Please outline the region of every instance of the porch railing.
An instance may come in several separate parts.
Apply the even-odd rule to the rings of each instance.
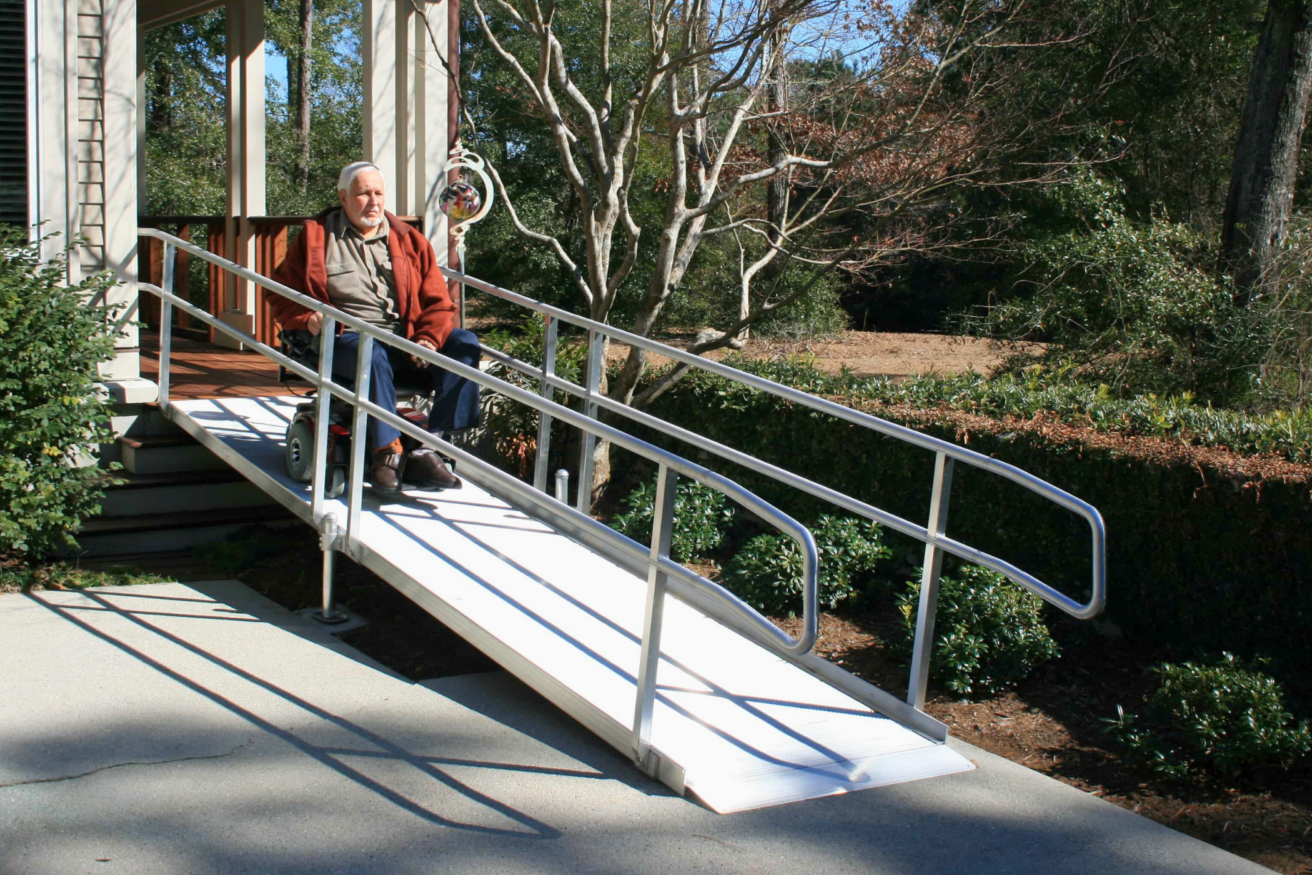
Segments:
[[[271,276],[285,258],[292,230],[303,226],[310,216],[257,216],[247,218],[255,236],[255,272],[266,277]],[[139,228],[164,229],[171,226],[173,236],[190,243],[193,229],[203,227],[207,230],[204,249],[222,258],[226,256],[226,217],[219,215],[139,216]],[[139,244],[141,281],[157,286],[163,284],[165,244],[155,236],[141,235]],[[262,343],[277,348],[277,331],[266,290],[256,284],[255,293],[253,336]],[[206,263],[206,275],[208,290],[205,312],[218,317],[225,307],[224,270],[213,263]],[[179,246],[175,253],[174,294],[191,301],[191,254]],[[193,318],[183,309],[177,307],[175,329],[184,337],[214,342],[214,329]],[[141,305],[141,320],[155,329],[159,326],[161,301],[153,296],[146,296]],[[423,217],[401,216],[401,220],[422,230]]]

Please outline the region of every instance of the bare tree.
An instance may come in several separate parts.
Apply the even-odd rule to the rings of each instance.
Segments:
[[[692,347],[695,353],[729,345],[763,316],[799,300],[827,270],[859,272],[908,250],[922,251],[952,217],[942,207],[953,186],[974,179],[1005,150],[989,140],[972,97],[998,82],[971,64],[979,49],[998,45],[999,36],[1024,6],[1024,1],[960,0],[951,16],[910,14],[880,0],[855,8],[839,0],[645,0],[645,66],[627,94],[618,94],[610,66],[612,0],[601,0],[600,93],[587,95],[569,73],[582,50],[563,45],[556,4],[537,0],[471,0],[487,46],[514,74],[549,133],[583,218],[582,252],[570,251],[560,239],[523,222],[495,167],[492,176],[518,234],[549,247],[569,272],[593,319],[607,321],[620,289],[633,271],[643,231],[630,209],[630,194],[640,150],[659,149],[666,174],[664,217],[657,228],[653,270],[630,329],[646,337],[679,289],[702,242],[730,234],[739,242],[741,303],[737,320]],[[632,348],[619,375],[602,391],[624,403],[646,404],[683,373],[677,369],[638,396],[646,359],[642,350]],[[837,57],[838,74],[790,83],[790,66]],[[609,479],[609,446],[598,446],[594,490]],[[808,270],[810,279],[784,289],[781,282],[787,266]],[[529,35],[529,51],[515,51]]]

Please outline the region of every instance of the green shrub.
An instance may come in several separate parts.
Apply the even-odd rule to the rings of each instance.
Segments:
[[[1039,664],[1059,656],[1059,649],[1043,620],[1043,600],[1008,580],[1005,576],[977,566],[960,566],[952,576],[941,576],[930,676],[951,691],[961,695],[994,695],[1027,678]],[[894,646],[906,659],[913,650],[921,580],[914,579],[897,599],[901,620]]]
[[[100,469],[78,464],[94,453],[98,444],[112,440],[109,407],[93,393],[99,364],[112,358],[114,341],[105,324],[112,315],[106,307],[89,304],[114,284],[108,275],[96,275],[73,287],[61,285],[66,272],[63,258],[42,263],[38,243],[30,242],[21,230],[0,226],[0,507],[0,552],[39,555],[74,542],[72,535],[84,519],[98,511]]]
[[[671,557],[681,562],[704,557],[722,547],[735,517],[735,509],[723,493],[694,481],[680,480],[676,487],[674,523],[671,539]],[[623,499],[629,509],[613,519],[612,524],[615,529],[641,543],[649,544],[651,540],[655,498],[655,482],[641,484]]]
[[[853,518],[824,515],[813,528],[819,560],[817,574],[818,600],[821,607],[831,609],[852,598],[872,580],[877,565],[892,552],[882,542],[882,533],[877,524]],[[722,583],[746,602],[764,613],[779,615],[792,614],[798,609],[803,589],[803,558],[794,540],[782,534],[763,534],[748,541],[729,562]]]
[[[1070,186],[1086,193],[1081,229],[1036,240],[1023,253],[1028,265],[1016,288],[1030,291],[992,308],[983,322],[989,333],[1055,342],[1047,357],[1077,366],[1087,379],[1139,392],[1176,393],[1188,391],[1223,402],[1245,398],[1268,344],[1252,313],[1239,304],[1233,282],[1216,271],[1217,256],[1213,241],[1188,226],[1157,215],[1147,222],[1136,222],[1126,213],[1118,186],[1089,173],[1071,178]]]
[[[1209,665],[1163,663],[1154,669],[1161,682],[1139,712],[1126,714],[1118,705],[1118,718],[1106,720],[1108,732],[1125,746],[1133,758],[1162,778],[1181,779],[1204,769],[1232,777],[1254,767],[1275,766],[1286,768],[1312,751],[1312,730],[1306,720],[1297,722],[1284,708],[1280,684],[1254,667],[1247,666],[1231,653],[1224,653],[1220,659]]]

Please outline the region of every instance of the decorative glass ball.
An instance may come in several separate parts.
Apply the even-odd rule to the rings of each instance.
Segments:
[[[441,211],[448,216],[451,221],[456,222],[466,221],[476,215],[482,207],[482,197],[479,191],[469,183],[462,181],[457,181],[446,186],[441,194],[439,203]]]

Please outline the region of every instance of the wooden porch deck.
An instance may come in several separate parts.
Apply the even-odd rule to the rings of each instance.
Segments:
[[[278,366],[257,353],[237,351],[194,340],[182,338],[175,335],[172,341],[170,380],[170,397],[179,400],[305,394],[310,390],[304,383],[293,382],[294,391],[278,381]],[[159,360],[158,336],[143,331],[140,350],[141,377],[157,381]]]

